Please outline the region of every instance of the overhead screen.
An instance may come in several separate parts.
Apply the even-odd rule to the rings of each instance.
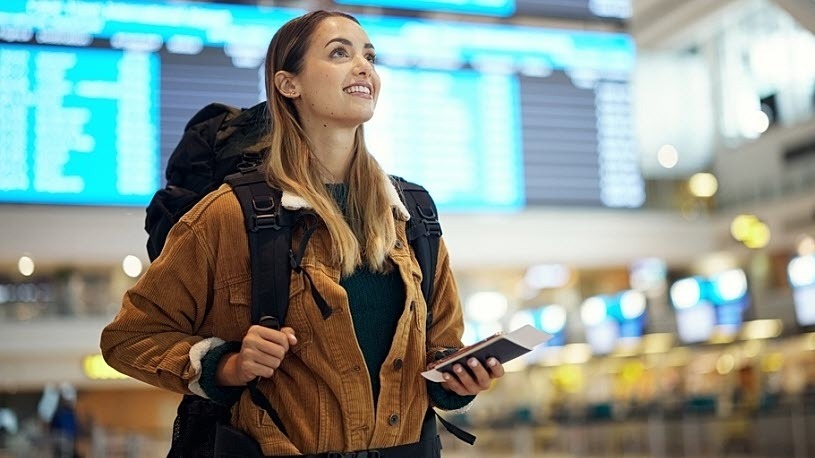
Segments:
[[[515,15],[534,15],[580,19],[592,18],[621,20],[631,16],[631,0],[333,0],[339,5],[348,5],[371,6],[395,9],[416,10],[423,10],[507,17]]]
[[[629,75],[635,58],[632,40],[626,35],[381,17],[359,17],[377,48],[383,85],[376,116],[365,128],[369,146],[388,172],[425,184],[445,211],[510,211],[538,205],[640,206],[644,199],[644,188],[632,137]],[[95,205],[145,205],[162,183],[162,170],[189,117],[212,100],[248,107],[264,99],[262,62],[270,36],[284,23],[302,11],[237,5],[75,1],[7,0],[0,4],[0,119],[0,202]]]
[[[511,16],[515,10],[515,0],[335,0],[335,3],[342,5],[353,5],[372,6],[401,9],[441,11],[463,13],[504,16]]]

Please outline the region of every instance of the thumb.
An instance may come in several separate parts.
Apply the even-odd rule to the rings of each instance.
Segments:
[[[297,342],[297,338],[296,338],[294,329],[290,327],[282,327],[280,331],[286,334],[288,338],[290,345],[295,345]]]

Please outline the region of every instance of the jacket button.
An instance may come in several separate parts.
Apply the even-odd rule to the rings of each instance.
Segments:
[[[402,369],[403,365],[403,361],[401,358],[397,358],[394,362],[394,368],[395,370],[399,370]]]
[[[395,244],[395,248],[400,249],[402,249],[404,245],[402,241],[400,240],[396,240]]]
[[[396,414],[392,414],[389,419],[389,423],[391,426],[395,426],[398,424],[399,420],[399,416]]]

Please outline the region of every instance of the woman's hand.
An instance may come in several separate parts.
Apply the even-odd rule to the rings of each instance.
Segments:
[[[216,373],[216,384],[223,386],[242,386],[258,377],[271,377],[282,361],[291,346],[296,344],[297,340],[293,328],[285,327],[280,330],[272,329],[257,325],[252,325],[242,341],[240,353],[231,353],[220,360]]]
[[[453,369],[455,376],[445,372],[443,375],[445,381],[441,383],[442,387],[459,395],[475,395],[489,388],[493,380],[502,377],[505,373],[502,365],[496,358],[489,358],[487,361],[487,368],[474,358],[470,358],[467,362],[471,371],[466,370],[461,364],[454,364]]]

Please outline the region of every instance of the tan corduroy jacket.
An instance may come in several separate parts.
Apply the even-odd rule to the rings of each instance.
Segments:
[[[432,303],[433,317],[431,329],[426,329],[427,307],[420,288],[422,273],[406,239],[405,222],[409,217],[394,188],[389,190],[399,241],[389,254],[406,285],[406,299],[389,354],[381,369],[381,392],[375,414],[370,378],[354,332],[347,296],[339,281],[340,269],[327,260],[331,242],[326,228],[319,228],[308,243],[302,265],[334,312],[324,320],[301,274],[292,273],[287,324],[296,331],[297,341],[271,379],[263,379],[257,386],[272,401],[290,436],[283,435],[264,412],[252,403],[247,389],[233,409],[233,424],[256,439],[266,455],[362,450],[418,442],[423,417],[430,403],[425,380],[420,375],[437,350],[461,347],[463,324],[460,302],[443,241],[440,246]],[[241,341],[250,326],[250,276],[247,238],[239,204],[231,189],[225,184],[194,207],[173,228],[162,253],[124,297],[122,309],[101,335],[101,347],[106,361],[116,369],[146,383],[181,393],[206,395],[200,387],[201,359],[208,351],[226,341]],[[309,207],[303,199],[284,193],[283,205],[291,209]],[[292,243],[297,244],[302,233],[295,230]]]

